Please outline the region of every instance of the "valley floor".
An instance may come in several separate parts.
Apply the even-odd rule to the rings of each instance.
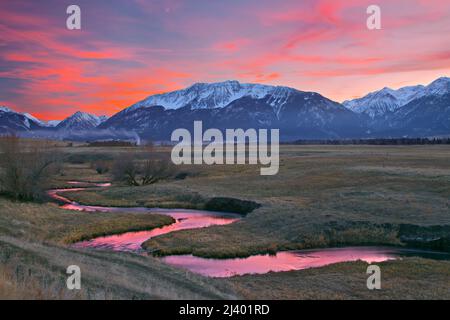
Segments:
[[[371,291],[366,288],[366,264],[361,262],[338,264],[316,269],[221,279],[211,279],[165,265],[154,257],[122,253],[70,249],[69,243],[99,235],[154,228],[171,222],[169,217],[125,212],[127,206],[167,207],[204,209],[209,200],[215,197],[227,197],[257,202],[262,205],[238,222],[230,225],[182,231],[157,237],[146,242],[144,246],[161,254],[186,253],[208,257],[237,257],[260,253],[271,253],[281,250],[350,245],[405,245],[405,238],[417,245],[449,251],[450,219],[450,146],[282,146],[280,173],[275,176],[259,176],[259,166],[185,166],[179,169],[188,175],[184,180],[171,180],[144,187],[113,186],[105,190],[97,189],[67,194],[72,199],[85,204],[124,207],[123,213],[90,213],[65,211],[52,204],[17,203],[0,198],[0,297],[119,299],[231,299],[235,298],[292,299],[393,299],[450,299],[450,262],[415,258],[380,263],[383,274],[382,291]],[[90,165],[90,160],[106,153],[112,158],[118,153],[127,152],[127,148],[94,148],[72,147],[64,151],[73,157],[64,165],[64,175],[52,181],[52,187],[65,187],[68,180],[102,181],[110,179],[107,175],[97,175]],[[84,286],[80,293],[73,294],[65,289],[65,268],[70,264],[79,264],[83,271]],[[425,238],[441,239],[434,242],[419,242]],[[168,152],[162,147],[158,152]],[[27,287],[27,296],[22,292]]]

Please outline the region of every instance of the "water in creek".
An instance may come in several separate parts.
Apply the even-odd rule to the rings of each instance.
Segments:
[[[167,264],[189,270],[210,277],[227,277],[248,274],[261,274],[272,272],[289,271],[320,267],[335,263],[362,260],[368,263],[374,263],[401,258],[407,256],[419,256],[436,259],[450,259],[450,254],[446,253],[421,250],[417,250],[389,247],[345,247],[343,248],[328,248],[322,249],[279,252],[274,255],[255,255],[244,258],[220,259],[203,258],[190,255],[174,255],[161,258]],[[80,187],[68,189],[58,189],[48,191],[49,196],[61,203],[61,207],[68,210],[72,210],[92,212],[137,212],[170,215],[176,222],[170,225],[148,231],[128,232],[117,235],[98,237],[90,240],[79,242],[72,246],[79,248],[91,248],[142,253],[141,244],[151,238],[161,235],[181,230],[202,228],[217,225],[224,225],[234,223],[242,217],[236,214],[213,212],[197,210],[171,209],[157,209],[141,207],[122,208],[118,207],[92,206],[82,205],[68,199],[61,194],[68,192],[81,191],[87,189]],[[102,188],[110,186],[110,183],[90,184],[78,182],[68,182],[73,185],[85,185]]]

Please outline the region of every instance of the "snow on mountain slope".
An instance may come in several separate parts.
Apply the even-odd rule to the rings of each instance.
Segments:
[[[240,84],[237,80],[218,83],[208,84],[196,84],[186,89],[150,97],[114,115],[107,121],[100,125],[98,129],[123,130],[134,130],[144,137],[154,140],[165,140],[170,139],[171,132],[177,128],[191,128],[195,120],[202,120],[205,128],[217,128],[222,131],[228,128],[275,128],[280,129],[282,140],[293,140],[301,138],[330,138],[359,136],[363,131],[361,117],[347,109],[340,104],[332,101],[315,92],[305,92],[290,88],[255,84]]]
[[[448,135],[450,132],[450,93],[442,94],[427,95],[412,101],[391,115],[384,121],[380,122],[380,129],[389,132],[391,135],[394,131],[398,135],[415,137]]]
[[[430,84],[425,88],[425,94],[428,95],[437,95],[441,96],[450,93],[450,78],[448,77],[442,77],[437,79]]]
[[[237,81],[226,81],[217,83],[197,83],[185,89],[151,96],[143,100],[124,110],[125,113],[139,108],[155,106],[162,106],[168,109],[177,109],[188,106],[192,109],[209,109],[222,108],[234,101],[243,97],[262,98],[270,96],[270,102],[276,112],[282,107],[291,92],[298,91],[292,88],[257,84],[242,84]]]
[[[30,120],[40,125],[41,126],[45,127],[46,125],[46,123],[38,119],[32,115],[28,113],[24,113],[23,115],[29,120]]]
[[[0,111],[5,112],[14,112],[12,110],[4,106],[0,106]]]
[[[61,120],[50,120],[46,122],[46,126],[52,128],[50,127],[55,127],[63,121]]]
[[[55,121],[43,122],[30,115],[16,112],[6,107],[0,107],[0,134],[20,131],[24,133],[37,131],[54,133],[56,136],[73,137],[83,133],[116,132],[121,131],[130,134],[138,134],[153,140],[164,140],[169,138],[173,130],[183,127],[188,129],[196,119],[204,121],[206,127],[223,129],[230,128],[278,128],[284,140],[307,139],[329,139],[375,137],[412,136],[431,136],[435,134],[448,134],[450,105],[450,78],[442,77],[425,86],[421,85],[405,87],[395,90],[386,87],[381,90],[370,93],[364,97],[344,102],[345,107],[317,93],[300,91],[289,87],[254,84],[242,84],[237,81],[228,81],[217,83],[197,83],[185,89],[151,96],[114,115],[109,119],[82,112],[78,112],[59,123]]]
[[[424,87],[420,85],[414,86],[405,87],[395,90],[386,87],[381,90],[370,93],[364,97],[344,102],[343,105],[354,112],[366,114],[373,118],[384,115],[387,113],[396,111],[399,108],[413,100],[424,95],[423,91]]]
[[[107,119],[105,116],[98,117],[98,116],[79,111],[62,121],[55,128],[59,130],[65,129],[63,130],[89,130],[95,128],[102,123]]]
[[[427,86],[420,85],[404,87],[396,90],[391,89],[386,87],[381,90],[373,92],[361,98],[344,101],[343,105],[354,112],[366,114],[372,118],[376,118],[394,112],[414,100],[427,96],[440,96],[450,92],[450,78],[446,77],[440,77]]]
[[[0,133],[19,131],[26,131],[31,130],[38,129],[42,127],[42,122],[31,115],[26,113],[27,114],[22,114],[4,106],[0,106]]]

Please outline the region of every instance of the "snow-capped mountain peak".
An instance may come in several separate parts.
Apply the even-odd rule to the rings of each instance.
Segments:
[[[26,131],[36,129],[42,126],[42,122],[31,115],[27,113],[23,114],[24,113],[17,112],[9,108],[4,106],[0,106],[0,133],[13,131],[20,130],[24,130]]]
[[[45,126],[45,123],[42,121],[38,119],[32,115],[28,113],[24,113],[23,115],[29,120],[33,121],[38,124],[42,126]]]
[[[78,111],[59,123],[56,127],[57,129],[74,130],[88,130],[92,129],[96,127],[108,119],[104,116],[98,116],[83,112]]]
[[[5,112],[13,112],[13,111],[5,106],[0,106],[0,111]]]
[[[373,118],[379,117],[396,111],[414,100],[425,96],[429,96],[433,95],[437,96],[443,95],[450,92],[450,78],[446,77],[442,77],[434,81],[427,86],[420,85],[403,87],[396,90],[386,87],[378,91],[372,92],[361,98],[345,101],[342,104],[349,109],[358,113],[366,114]]]
[[[153,95],[143,100],[124,110],[124,112],[129,112],[143,107],[162,106],[166,109],[177,109],[188,106],[192,109],[211,109],[222,108],[228,105],[232,102],[246,96],[259,99],[269,96],[273,103],[275,109],[280,109],[283,103],[283,97],[286,97],[290,92],[298,90],[286,87],[281,87],[258,84],[249,84],[241,83],[235,80],[213,83],[196,83],[184,89],[162,94]]]
[[[450,92],[450,78],[448,77],[442,77],[437,79],[428,85],[425,89],[427,95],[442,95],[446,94]]]

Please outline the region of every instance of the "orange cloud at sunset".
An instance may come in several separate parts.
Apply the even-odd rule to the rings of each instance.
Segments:
[[[152,94],[174,90],[199,82],[210,82],[234,79],[244,82],[256,82],[290,86],[303,90],[316,91],[332,99],[340,101],[362,95],[385,86],[397,87],[420,83],[425,84],[440,76],[450,74],[450,6],[448,1],[421,1],[417,0],[377,1],[382,10],[382,29],[371,31],[366,28],[366,8],[372,2],[363,0],[337,1],[262,1],[250,0],[237,2],[172,0],[154,3],[145,1],[78,1],[82,11],[82,30],[69,31],[65,27],[65,4],[55,0],[37,2],[20,0],[0,3],[0,105],[6,105],[18,111],[31,113],[43,119],[61,119],[79,110],[93,113],[110,115]]]

